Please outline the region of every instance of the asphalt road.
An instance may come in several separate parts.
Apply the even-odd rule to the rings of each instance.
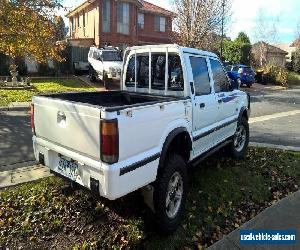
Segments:
[[[300,87],[288,90],[250,92],[251,100],[251,117],[266,117],[267,120],[259,122],[250,123],[250,141],[253,142],[265,143],[278,145],[300,147]],[[294,111],[299,110],[299,114],[295,114],[289,111]],[[271,115],[274,117],[267,117]]]
[[[252,106],[252,112],[251,117],[266,117],[266,119],[259,122],[250,123],[251,142],[255,142],[289,146],[300,147],[300,113],[293,115],[285,113],[283,117],[276,117],[277,113],[287,112],[296,110],[300,110],[300,87],[292,90],[270,91],[256,91],[250,90]],[[0,112],[0,171],[4,169],[7,165],[34,160],[32,145],[32,135],[30,125],[30,119],[27,112]],[[270,115],[274,115],[274,117],[267,117]],[[249,91],[247,88],[243,90]]]

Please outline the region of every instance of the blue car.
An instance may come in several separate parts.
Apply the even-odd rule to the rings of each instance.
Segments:
[[[239,87],[245,85],[250,88],[255,81],[255,73],[252,67],[244,65],[229,65],[226,67],[229,77],[234,80],[235,80]]]

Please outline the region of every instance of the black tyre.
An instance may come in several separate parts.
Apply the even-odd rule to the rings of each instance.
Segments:
[[[244,117],[242,117],[238,122],[236,131],[232,141],[229,145],[228,148],[231,155],[235,158],[240,159],[245,157],[246,153],[249,143],[249,127],[248,120]]]
[[[91,82],[95,82],[96,80],[95,73],[94,75],[94,70],[90,65],[89,70],[89,79]]]
[[[107,88],[109,87],[109,81],[108,77],[106,73],[104,73],[103,80],[103,85],[106,89]]]
[[[154,204],[155,213],[157,221],[158,229],[161,233],[165,234],[169,234],[175,231],[181,221],[184,211],[185,204],[187,195],[188,183],[187,171],[186,164],[181,156],[174,154],[169,157],[163,170],[159,175],[155,185],[153,200]]]

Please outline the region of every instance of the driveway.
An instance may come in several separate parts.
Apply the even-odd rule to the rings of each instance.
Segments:
[[[28,116],[28,112],[9,112],[0,112],[0,172],[7,169],[5,166],[23,162],[32,161],[34,158],[32,146],[32,135],[29,114]]]

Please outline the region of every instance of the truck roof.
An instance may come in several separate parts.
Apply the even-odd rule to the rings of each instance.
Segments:
[[[218,58],[218,56],[214,53],[208,51],[200,50],[198,49],[181,46],[177,44],[161,44],[159,45],[152,45],[134,46],[127,49],[132,50],[140,50],[148,48],[151,49],[160,48],[175,48],[182,51],[184,53],[188,53],[200,55],[212,57]]]

